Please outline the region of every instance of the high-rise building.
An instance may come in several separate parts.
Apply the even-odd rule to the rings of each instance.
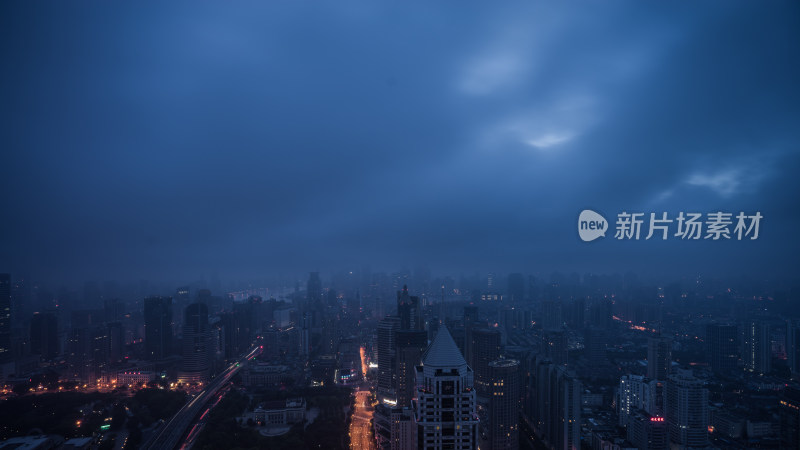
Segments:
[[[800,378],[800,321],[796,320],[789,320],[787,323],[787,331],[786,336],[787,343],[786,347],[790,372],[793,379],[796,379]]]
[[[58,329],[57,314],[50,312],[37,312],[33,314],[30,325],[30,331],[31,353],[40,355],[44,360],[50,360],[59,355]]]
[[[609,332],[604,328],[600,328],[595,326],[591,326],[586,329],[584,335],[585,335],[584,344],[585,352],[589,365],[593,367],[603,366],[607,364],[608,360],[606,352],[609,339]]]
[[[212,357],[210,343],[210,328],[208,318],[208,308],[206,304],[200,302],[191,304],[187,307],[184,315],[183,338],[182,343],[183,353],[182,369],[178,379],[184,383],[198,383],[207,381],[209,376],[209,361]]]
[[[485,416],[487,420],[481,422],[481,435],[482,439],[481,450],[515,450],[519,448],[519,414],[521,382],[520,363],[513,359],[499,359],[489,363],[491,382],[488,412]]]
[[[665,417],[668,424],[670,440],[679,447],[688,447],[701,448],[706,446],[708,442],[708,391],[701,380],[694,377],[691,370],[680,369],[668,377],[666,385],[665,406]]]
[[[379,401],[388,403],[393,406],[396,405],[397,396],[396,389],[395,355],[396,333],[400,326],[400,318],[395,316],[387,316],[378,323],[377,330],[377,352],[378,366],[377,393]]]
[[[400,318],[400,329],[409,330],[420,330],[424,329],[424,323],[422,319],[419,297],[409,295],[407,285],[404,285],[402,290],[397,292],[397,307],[398,315]]]
[[[521,273],[513,273],[509,274],[507,283],[508,285],[507,294],[510,301],[512,305],[522,303],[524,299],[524,284],[525,284],[523,276]]]
[[[171,298],[167,297],[147,297],[144,301],[145,341],[145,350],[147,358],[153,360],[161,359],[171,354],[173,349],[172,338],[173,338],[172,327],[172,313]]]
[[[3,272],[0,276],[0,362],[8,361],[12,358],[11,343],[11,283],[10,274]]]
[[[464,450],[477,448],[477,418],[475,392],[473,388],[473,373],[457,347],[446,327],[442,326],[439,332],[423,356],[422,365],[417,367],[417,389],[414,404],[414,423],[416,427],[417,442],[416,449],[441,449]]]
[[[125,332],[122,322],[118,321],[114,321],[106,324],[108,340],[107,343],[108,349],[107,354],[108,362],[113,365],[122,362],[124,358]]]
[[[663,384],[656,380],[652,380],[639,375],[626,375],[621,377],[617,395],[617,409],[619,421],[619,425],[624,427],[629,425],[631,418],[636,411],[640,410],[655,416],[662,414],[663,408]]]
[[[537,436],[548,449],[580,450],[581,403],[582,385],[572,372],[568,371],[566,367],[555,364],[547,358],[541,358],[536,361],[532,371],[532,382],[530,388],[534,396],[532,400],[534,404],[530,417],[533,429]]]
[[[652,337],[648,339],[647,374],[648,378],[659,380],[666,380],[671,370],[672,358],[671,354],[672,346],[672,342],[671,338],[659,336],[660,337]]]
[[[636,410],[632,415],[631,419],[627,428],[627,438],[638,450],[667,450],[669,446],[668,424],[663,417],[652,415],[640,410]]]
[[[709,324],[706,329],[706,338],[707,352],[711,369],[716,373],[727,373],[737,368],[738,356],[739,339],[737,326],[732,324]]]
[[[542,347],[544,355],[551,360],[553,364],[564,366],[568,365],[569,356],[568,341],[568,337],[566,332],[562,330],[553,330],[549,331],[543,331],[542,338]]]
[[[770,329],[769,324],[762,321],[754,320],[747,322],[744,328],[742,357],[745,370],[759,374],[765,374],[771,371],[771,348]]]
[[[474,381],[478,396],[487,401],[491,393],[490,387],[491,381],[489,363],[501,357],[501,332],[495,328],[478,328],[471,331],[472,340],[470,346],[472,359],[469,366],[474,370]]]
[[[409,407],[415,392],[416,376],[416,368],[421,362],[422,355],[428,345],[427,334],[424,330],[397,330],[395,340],[395,364],[397,407]]]

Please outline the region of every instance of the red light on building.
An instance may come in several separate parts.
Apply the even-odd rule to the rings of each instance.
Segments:
[[[651,422],[663,422],[664,420],[664,418],[662,417],[651,417]]]

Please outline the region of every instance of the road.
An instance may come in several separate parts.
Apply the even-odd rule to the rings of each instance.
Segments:
[[[187,436],[180,444],[180,450],[191,450],[196,440],[206,425],[210,411],[220,402],[230,389],[230,385],[229,384],[216,395],[216,399],[213,404],[207,405],[203,412],[193,424]]]
[[[369,383],[365,381],[360,386],[355,394],[355,408],[351,417],[350,434],[351,450],[375,450],[375,445],[371,431],[371,422],[374,411],[373,407],[370,403],[369,398],[371,393]],[[366,379],[367,366],[365,352],[365,348],[361,347],[360,351],[362,370],[362,376]]]
[[[241,364],[253,358],[262,350],[257,346],[235,361],[209,383],[203,390],[198,393],[188,402],[149,440],[141,447],[142,449],[171,450],[176,447],[189,426],[207,403],[222,389],[241,368]]]
[[[372,405],[369,403],[370,391],[361,389],[368,389],[366,386],[361,388],[355,393],[355,408],[351,420],[350,430],[351,450],[375,450],[375,443],[372,438],[371,429],[371,421],[374,411]]]

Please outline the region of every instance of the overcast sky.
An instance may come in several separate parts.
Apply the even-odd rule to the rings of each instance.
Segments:
[[[580,5],[542,2],[335,2],[224,3],[3,2],[0,6],[2,69],[0,270],[52,280],[85,280],[194,277],[204,272],[237,279],[273,272],[294,273],[365,264],[377,270],[426,265],[435,271],[608,272],[635,270],[651,274],[797,276],[800,256],[800,5],[796,2],[588,2]],[[577,237],[577,216],[584,207],[600,211],[613,223],[618,212],[761,212],[760,237],[754,241],[617,241],[611,236],[586,244]]]

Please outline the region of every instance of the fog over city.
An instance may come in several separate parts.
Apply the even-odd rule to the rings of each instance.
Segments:
[[[633,270],[646,275],[796,277],[800,153],[797,148],[800,113],[798,7],[789,1],[768,9],[751,2],[640,5],[627,3],[551,4],[376,5],[368,2],[243,4],[239,9],[220,4],[114,4],[2,4],[2,136],[4,151],[0,267],[37,279],[79,285],[85,280],[193,280],[203,275],[243,281],[281,272],[302,279],[309,270],[329,271],[364,265],[387,272],[420,265],[451,274],[494,271],[622,273]],[[679,239],[621,242],[608,238],[588,246],[577,238],[576,219],[585,207],[605,213],[611,225],[619,212],[699,212],[762,213],[761,233],[757,241],[686,242]]]

